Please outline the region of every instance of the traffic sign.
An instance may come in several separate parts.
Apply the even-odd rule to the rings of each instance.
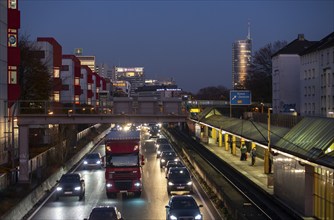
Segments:
[[[251,105],[251,92],[247,90],[231,90],[230,93],[230,105]]]

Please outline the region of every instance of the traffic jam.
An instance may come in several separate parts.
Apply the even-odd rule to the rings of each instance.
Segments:
[[[72,172],[64,174],[59,179],[52,195],[29,219],[86,219],[90,220],[99,219],[164,219],[168,220],[189,219],[220,219],[218,212],[212,214],[208,207],[209,199],[203,200],[199,192],[199,187],[195,187],[195,179],[170,142],[161,132],[161,125],[155,124],[135,126],[131,124],[113,126],[98,146],[84,156],[77,168]],[[212,203],[209,208],[214,210]]]

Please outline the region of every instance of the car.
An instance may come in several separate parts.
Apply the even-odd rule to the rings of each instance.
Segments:
[[[171,167],[185,167],[183,163],[182,162],[178,160],[179,161],[168,161],[166,164],[165,169],[166,177],[168,173],[168,172]]]
[[[84,169],[91,168],[102,168],[102,161],[100,153],[88,153],[83,160],[83,165]]]
[[[84,198],[85,194],[85,183],[80,173],[66,173],[68,174],[63,174],[58,182],[56,189],[55,196],[56,194],[56,199],[57,201],[60,197],[67,196],[78,196],[80,201]]]
[[[158,138],[160,133],[160,131],[159,127],[158,127],[154,125],[155,126],[151,126],[150,129],[150,139],[153,138]]]
[[[165,206],[166,210],[166,220],[188,219],[201,220],[203,219],[203,216],[200,210],[201,207],[203,207],[202,205],[198,205],[195,199],[190,195],[175,195],[170,198],[168,205]]]
[[[160,137],[156,139],[155,144],[156,148],[160,147],[159,146],[159,145],[164,144],[169,144],[169,142],[167,138],[163,137]]]
[[[85,220],[101,220],[106,219],[117,220],[121,220],[123,219],[120,212],[118,210],[116,206],[98,206],[93,208],[89,216],[89,218],[85,218]]]
[[[174,151],[171,145],[169,144],[160,144],[158,148],[156,149],[157,157],[158,158],[160,157],[161,153],[167,151],[169,152]]]
[[[169,160],[170,161],[178,161],[179,159],[177,155],[174,151],[165,151],[160,154],[160,168],[163,168]]]
[[[167,191],[169,195],[173,192],[178,191],[182,191],[182,192],[186,191],[190,193],[191,195],[193,192],[193,184],[192,177],[190,173],[186,167],[171,167],[169,170],[169,171],[166,178],[167,180]]]

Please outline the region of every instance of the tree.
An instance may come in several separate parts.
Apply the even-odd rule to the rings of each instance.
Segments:
[[[229,98],[229,91],[226,87],[222,86],[218,86],[216,87],[210,86],[212,87],[206,87],[199,90],[195,96],[196,99],[201,100],[228,100]]]
[[[259,102],[268,103],[272,103],[272,63],[271,58],[273,54],[274,54],[286,45],[288,43],[285,41],[275,41],[277,42],[267,44],[254,53],[252,63],[249,71],[246,78],[245,87],[252,92],[252,101]]]
[[[20,40],[18,44],[20,51],[21,61],[19,67],[19,79],[21,90],[21,100],[49,100],[52,90],[52,84],[51,77],[46,64],[41,62],[41,50],[35,47],[32,43],[28,41],[28,36],[25,35],[20,37]]]

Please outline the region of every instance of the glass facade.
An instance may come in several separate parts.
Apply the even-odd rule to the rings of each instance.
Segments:
[[[250,39],[245,39],[247,40],[240,40],[233,43],[232,50],[232,80],[233,85],[232,85],[234,89],[245,89],[245,82],[249,68],[251,63],[252,43]]]

